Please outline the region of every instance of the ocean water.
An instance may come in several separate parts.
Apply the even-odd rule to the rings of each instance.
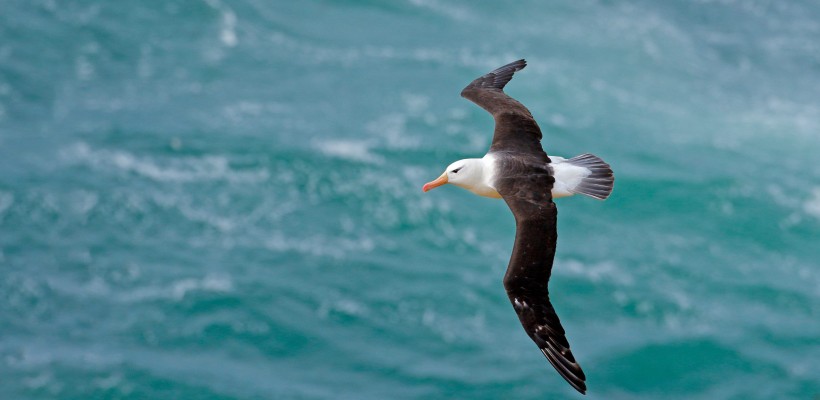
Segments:
[[[525,57],[529,64],[506,89],[528,106],[541,125],[546,152],[567,157],[590,151],[609,161],[616,173],[615,192],[605,203],[578,197],[559,200],[559,247],[550,288],[574,353],[588,375],[589,399],[817,399],[820,392],[820,5],[814,1],[533,1],[499,2],[459,0],[338,1],[187,0],[111,2],[84,0],[0,0],[0,399],[520,399],[581,398],[556,373],[521,329],[501,283],[514,236],[514,221],[504,203],[448,186],[423,194],[420,188],[456,159],[483,155],[491,139],[492,119],[458,93],[472,79],[510,61]]]

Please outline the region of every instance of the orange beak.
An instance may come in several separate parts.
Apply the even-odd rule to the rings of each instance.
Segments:
[[[432,189],[443,185],[448,183],[448,178],[446,172],[445,172],[438,178],[432,181],[425,184],[422,189],[424,193]]]

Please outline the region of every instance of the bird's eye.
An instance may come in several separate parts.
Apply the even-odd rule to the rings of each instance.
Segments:
[[[457,168],[451,171],[453,173],[457,173],[464,167],[461,167]]]

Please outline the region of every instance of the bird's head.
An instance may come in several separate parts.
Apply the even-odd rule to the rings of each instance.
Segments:
[[[483,171],[480,159],[463,159],[450,164],[441,175],[441,176],[434,180],[425,184],[422,189],[425,192],[448,183],[468,189],[477,184],[482,177]]]

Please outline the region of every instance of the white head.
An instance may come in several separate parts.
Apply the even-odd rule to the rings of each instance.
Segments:
[[[470,190],[483,183],[484,171],[482,160],[473,158],[460,160],[450,164],[440,177],[424,185],[422,190],[425,192],[448,183]]]

